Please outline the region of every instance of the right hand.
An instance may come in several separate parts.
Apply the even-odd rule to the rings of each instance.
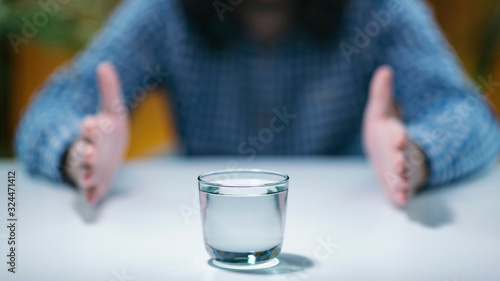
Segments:
[[[97,69],[97,77],[101,101],[100,111],[95,115],[89,115],[84,118],[78,139],[69,147],[65,165],[66,173],[83,193],[87,202],[94,205],[104,198],[108,192],[115,173],[122,160],[128,144],[129,132],[128,124],[129,118],[127,109],[125,105],[118,74],[112,64],[105,62],[99,65]]]

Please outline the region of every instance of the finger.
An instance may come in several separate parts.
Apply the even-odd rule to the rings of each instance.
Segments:
[[[391,171],[387,171],[384,173],[384,177],[383,181],[384,185],[388,188],[388,191],[393,192],[399,190],[403,190],[408,189],[409,185],[409,180],[393,170]]]
[[[122,110],[124,104],[121,86],[120,81],[118,74],[116,70],[112,64],[108,62],[104,62],[99,65],[97,71],[99,90],[101,98],[101,111],[108,113],[117,113]]]
[[[97,144],[98,140],[97,134],[96,130],[98,129],[98,120],[97,116],[93,115],[88,115],[90,116],[86,116],[82,122],[81,130],[80,133],[82,138],[88,142],[93,144]]]
[[[95,162],[96,156],[96,150],[94,146],[87,141],[83,139],[79,139],[72,146],[69,153],[71,161],[68,165],[71,165],[71,172],[76,184],[81,188],[86,188],[93,183],[93,166]]]
[[[65,162],[65,166],[64,168],[70,180],[78,187],[81,185],[81,177],[82,179],[81,172],[83,160],[83,159],[76,149],[77,146],[78,148],[78,142],[82,141],[83,140],[79,139],[72,144],[69,149],[67,158]]]
[[[84,164],[92,166],[95,165],[95,164],[97,160],[97,153],[98,153],[96,148],[93,144],[89,144],[87,148],[83,157],[83,162]]]
[[[399,120],[393,119],[395,125],[394,125],[392,134],[393,138],[394,146],[397,150],[399,150],[403,151],[405,147],[405,144],[407,140],[406,133],[406,131],[404,127],[400,122]]]
[[[95,180],[95,170],[94,166],[96,161],[97,152],[94,145],[87,142],[86,140],[82,142],[86,144],[84,150],[82,153],[82,161],[79,175],[80,188],[84,189],[88,188],[94,184]]]
[[[84,191],[85,200],[90,204],[92,205],[96,205],[97,201],[97,188],[95,185],[85,190]]]
[[[72,158],[70,159],[74,159],[76,164],[75,167],[81,166],[83,164],[91,164],[95,163],[97,155],[97,150],[94,144],[89,142],[89,140],[83,137],[80,139],[74,144],[72,154],[71,152]]]
[[[401,191],[405,191],[405,192],[409,190],[410,184],[408,179],[403,177],[399,177],[399,179],[395,182],[394,183],[394,187],[393,185],[394,190],[399,192]]]
[[[380,66],[375,72],[372,78],[370,85],[366,117],[371,119],[374,118],[378,118],[388,116],[393,110],[393,73],[390,67],[386,66]]]
[[[66,165],[68,169],[73,170],[80,167],[83,162],[83,152],[85,149],[85,142],[83,139],[79,138],[70,146],[68,153],[68,158],[66,162]]]
[[[82,167],[82,188],[86,189],[95,184],[95,170],[93,165],[87,164],[83,164]]]
[[[97,181],[96,182],[95,169],[94,167],[90,165],[84,164],[80,170],[79,173],[79,182],[78,186],[80,190],[84,193],[89,189],[96,185]]]
[[[78,177],[79,187],[84,190],[90,188],[96,184],[95,166],[97,155],[97,151],[94,145],[84,141],[86,148],[82,155],[82,162],[79,168]]]
[[[401,152],[395,154],[394,159],[394,167],[395,173],[399,175],[403,175],[406,168],[405,157],[403,151],[399,151]]]
[[[78,187],[79,189],[84,190],[90,187],[93,181],[93,169],[89,166],[91,165],[83,164],[78,168],[77,174],[78,180],[77,179]]]
[[[393,197],[393,200],[396,204],[397,205],[401,207],[406,206],[409,200],[409,197],[407,193],[408,192],[404,192],[400,191],[398,192],[396,192]]]
[[[393,176],[392,180],[387,179],[384,183],[385,185],[385,189],[388,196],[391,200],[393,202],[397,205],[399,206],[403,206],[407,203],[408,199],[408,182],[406,181],[402,178],[393,173],[390,173],[394,175]]]

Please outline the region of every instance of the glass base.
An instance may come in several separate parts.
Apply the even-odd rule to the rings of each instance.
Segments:
[[[205,243],[206,248],[212,258],[212,264],[218,267],[228,269],[244,270],[259,269],[268,268],[276,265],[280,262],[276,257],[278,256],[281,250],[281,244],[264,251],[238,252],[231,252],[218,250]]]
[[[215,266],[227,269],[236,270],[252,270],[269,268],[275,266],[279,264],[279,261],[276,257],[272,259],[252,264],[246,263],[238,263],[224,262],[218,261],[213,259],[212,262]]]
[[[212,258],[220,262],[229,263],[235,263],[254,264],[263,262],[277,257],[281,250],[281,244],[264,251],[235,252],[219,250],[211,246],[207,243],[205,243],[205,247]]]

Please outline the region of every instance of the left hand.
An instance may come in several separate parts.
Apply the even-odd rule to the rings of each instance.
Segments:
[[[409,202],[411,195],[427,181],[427,165],[425,159],[425,155],[417,145],[407,138],[406,129],[402,123],[397,117],[393,100],[393,72],[388,66],[383,66],[378,68],[373,76],[370,86],[368,102],[364,113],[363,128],[363,145],[371,162],[384,189],[392,202],[399,206],[404,206]]]

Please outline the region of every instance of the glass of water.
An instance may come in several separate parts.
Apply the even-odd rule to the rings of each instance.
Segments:
[[[279,263],[277,257],[281,250],[283,240],[286,214],[288,185],[289,177],[285,174],[260,170],[237,170],[233,171],[222,171],[203,174],[198,177],[202,224],[204,237],[205,247],[212,259],[213,264],[220,267],[235,269],[255,269],[271,267]]]

